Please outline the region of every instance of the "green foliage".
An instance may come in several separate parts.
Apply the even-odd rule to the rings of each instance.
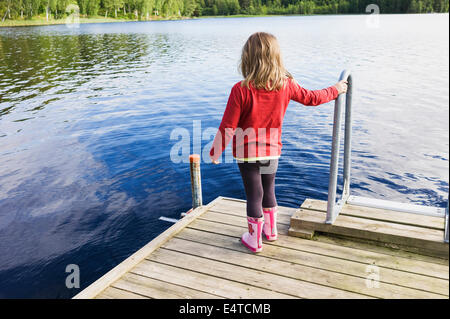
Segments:
[[[50,18],[65,18],[67,5],[77,4],[80,10],[80,14],[84,16],[93,16],[102,15],[106,17],[135,19],[144,20],[149,19],[153,16],[164,17],[219,15],[247,14],[251,15],[284,14],[364,14],[367,6],[372,3],[378,5],[381,13],[416,13],[449,12],[449,0],[0,0],[0,18],[3,22],[6,19],[29,19],[38,15]]]
[[[182,15],[185,16],[192,16],[194,12],[196,7],[196,3],[195,0],[183,0],[183,8]]]
[[[100,0],[77,0],[78,5],[80,9],[80,14],[88,16],[96,16],[100,7]]]

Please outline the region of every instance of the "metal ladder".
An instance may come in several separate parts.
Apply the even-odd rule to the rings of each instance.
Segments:
[[[353,79],[350,71],[344,70],[340,76],[339,81],[344,80],[348,80],[348,89],[346,94],[339,95],[335,102],[333,132],[329,181],[326,223],[333,224],[345,204],[391,210],[408,213],[440,217],[445,218],[445,223],[444,242],[449,243],[449,205],[447,200],[447,208],[432,207],[428,206],[410,204],[350,195],[351,148],[352,128],[352,99]],[[344,149],[343,190],[339,200],[336,203],[337,183],[340,142],[342,106],[345,97],[345,126]]]

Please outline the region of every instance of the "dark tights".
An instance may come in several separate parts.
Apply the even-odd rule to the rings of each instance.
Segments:
[[[237,161],[242,178],[245,190],[247,201],[247,216],[257,218],[262,217],[262,208],[269,208],[277,206],[277,203],[275,195],[275,177],[278,166],[278,159],[252,162],[245,162]]]

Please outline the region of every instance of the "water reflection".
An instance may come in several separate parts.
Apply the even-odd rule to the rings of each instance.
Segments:
[[[171,48],[166,35],[115,34],[105,34],[93,35],[81,34],[68,36],[34,36],[18,38],[12,36],[0,37],[1,47],[0,55],[2,62],[0,69],[2,76],[1,86],[2,104],[1,115],[8,114],[16,107],[31,99],[32,104],[40,103],[31,109],[39,110],[62,95],[74,92],[86,83],[90,83],[99,77],[107,76],[112,79],[119,78],[123,75],[129,75],[130,70],[137,71],[144,69],[148,71],[151,65],[155,59],[164,57],[169,64],[176,58],[182,46],[176,44]],[[105,89],[104,84],[90,89],[96,91]]]

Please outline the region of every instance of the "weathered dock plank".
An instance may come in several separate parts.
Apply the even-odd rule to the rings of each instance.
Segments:
[[[308,230],[357,238],[370,240],[382,243],[388,243],[392,245],[398,245],[406,248],[410,247],[424,254],[448,258],[448,243],[444,243],[444,229],[439,229],[432,227],[425,227],[422,225],[402,223],[377,219],[374,209],[363,207],[357,207],[371,218],[360,216],[350,215],[341,213],[333,224],[329,224],[325,223],[326,217],[326,212],[322,210],[300,208],[291,216],[291,226],[289,234],[296,237],[296,231]],[[344,205],[343,211],[349,211],[349,205]],[[406,219],[412,214],[403,213]],[[428,216],[424,216],[424,219],[430,220]]]
[[[267,244],[278,247],[283,247],[297,250],[301,252],[310,253],[320,256],[325,256],[334,257],[338,259],[353,261],[368,265],[375,265],[387,268],[411,273],[422,274],[427,276],[445,279],[449,279],[448,265],[433,262],[429,260],[425,261],[387,254],[360,249],[357,245],[350,247],[344,246],[332,243],[332,244],[321,242],[315,240],[311,241],[285,235],[288,229],[288,225],[279,224],[278,228],[280,236],[278,240]],[[245,226],[227,225],[221,225],[204,219],[200,219],[190,224],[189,229],[194,229],[211,232],[222,235],[237,237],[241,234]],[[184,236],[189,233],[186,229],[179,237]],[[392,253],[388,249],[381,247],[376,247],[386,251]],[[264,248],[263,253],[268,251]],[[441,261],[438,258],[433,260]]]
[[[267,289],[299,298],[367,298],[367,296],[333,287],[320,285],[311,281],[297,280],[301,277],[287,276],[283,268],[292,267],[289,263],[283,262],[279,262],[273,259],[256,257],[250,254],[201,243],[194,242],[190,240],[174,239],[167,245],[167,249],[174,250],[171,253],[174,260],[167,262],[167,254],[152,254],[152,260],[157,260],[177,266],[177,258],[186,260],[185,267],[198,272],[210,274],[233,281],[239,281],[249,285]],[[275,268],[284,267],[279,269],[279,273]],[[274,267],[268,269],[269,264]],[[267,267],[262,267],[264,263]]]
[[[369,252],[382,252],[383,255],[393,256],[392,258],[403,257],[407,259],[429,261],[430,265],[435,264],[440,264],[448,266],[449,262],[448,258],[438,258],[431,256],[418,254],[413,252],[396,249],[386,249],[389,247],[375,245],[371,242],[367,244],[360,240],[356,242],[355,238],[341,238],[334,236],[327,236],[319,234],[316,234],[314,238],[316,241],[332,243],[335,244],[335,248],[339,249],[341,246],[354,248]],[[219,211],[239,216],[245,216],[246,212],[246,201],[238,199],[223,197],[224,200],[218,202],[209,210],[214,211]],[[290,225],[290,217],[298,210],[294,208],[281,207],[278,222],[280,224]],[[311,201],[310,199],[306,199],[303,203]],[[304,242],[302,246],[306,245],[308,242]],[[233,209],[227,209],[230,205]],[[332,253],[330,250],[328,253]]]
[[[226,298],[240,299],[244,298],[265,299],[290,299],[294,297],[288,295],[261,288],[241,282],[234,281],[224,278],[202,273],[197,270],[187,270],[181,266],[187,264],[183,260],[179,260],[180,264],[173,266],[149,260],[145,260],[132,270],[132,272],[140,275],[157,279],[177,285],[198,290]]]
[[[266,243],[263,251],[257,257],[270,257],[270,265],[275,264],[274,260],[280,260],[286,263],[279,265],[280,271],[284,272],[289,271],[293,268],[301,279],[317,283],[381,298],[391,298],[386,295],[384,290],[391,292],[395,291],[398,297],[410,294],[415,292],[408,289],[397,289],[397,287],[388,287],[391,289],[381,289],[376,291],[372,289],[367,289],[366,284],[367,275],[372,266],[378,266],[380,277],[380,282],[432,292],[437,292],[443,295],[448,295],[448,269],[442,265],[440,271],[431,274],[447,278],[437,278],[422,274],[412,273],[380,266],[376,263],[370,264],[366,261],[360,262],[334,257],[327,255],[317,254],[314,250],[306,251],[298,250],[303,248],[301,244],[308,240],[302,240],[299,245],[298,241],[295,249],[278,244]],[[194,241],[226,248],[246,253],[246,248],[239,243],[239,236],[245,229],[244,225],[235,226],[223,224],[222,229],[226,228],[225,232],[217,228],[213,239],[209,232],[213,229],[209,224],[200,231],[196,231],[195,235],[188,229],[176,236]],[[194,230],[209,222],[205,220],[198,220],[189,227]],[[208,251],[208,247],[198,247],[199,255],[204,254]],[[288,237],[286,229],[279,233],[280,240]],[[250,256],[254,262],[264,264],[263,260]],[[430,273],[426,268],[427,264],[421,264],[425,272]],[[333,250],[333,245],[329,245],[328,250]],[[230,240],[228,236],[233,236],[236,240]],[[358,254],[358,251],[352,251],[348,253]],[[402,263],[408,265],[407,260]],[[239,258],[235,262],[240,263]],[[184,244],[188,246],[193,244]]]
[[[344,206],[340,214],[343,215],[364,218],[386,222],[395,223],[426,228],[441,230],[443,231],[445,226],[444,219],[441,217],[411,214],[376,208],[365,207],[350,205],[344,205]],[[301,206],[301,208],[319,211],[326,212],[327,208],[327,202],[313,199],[306,199]]]
[[[99,299],[148,299],[150,298],[129,291],[120,289],[113,287],[108,287],[98,295],[94,298]]]
[[[112,285],[113,287],[129,291],[132,291],[148,298],[157,299],[177,299],[181,298],[186,299],[216,299],[221,297],[193,289],[172,284],[166,281],[163,281],[138,274],[134,273],[132,269],[130,272],[126,274]]]
[[[207,205],[197,208],[158,237],[77,295],[76,298],[259,298],[272,298],[448,298],[449,280],[448,260],[363,243],[320,235],[311,240],[288,236],[292,216],[297,212],[295,208],[280,207],[278,220],[279,238],[276,242],[264,242],[264,250],[258,254],[250,253],[240,242],[240,236],[247,228],[245,213],[245,201],[220,197]],[[419,227],[423,230],[440,231],[440,224],[432,220],[425,222],[418,220],[400,224],[405,227]],[[379,277],[374,286],[368,275],[375,269]],[[385,222],[386,216],[379,215],[373,222]],[[353,216],[342,216],[349,218],[362,218]]]

